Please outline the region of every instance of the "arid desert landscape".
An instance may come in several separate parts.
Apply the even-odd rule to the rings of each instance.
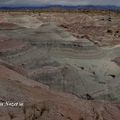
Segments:
[[[0,12],[0,102],[3,103],[7,101],[24,103],[24,106],[20,107],[0,107],[0,120],[120,120],[120,13],[107,12],[77,12],[73,13],[67,12],[43,12],[38,13],[28,12]]]

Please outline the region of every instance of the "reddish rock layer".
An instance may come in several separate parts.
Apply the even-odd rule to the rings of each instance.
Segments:
[[[27,78],[11,69],[6,65],[1,63],[0,68],[0,98],[1,102],[10,101],[16,101],[23,102],[25,103],[24,107],[19,108],[17,107],[0,107],[0,120],[119,120],[120,118],[120,104],[118,103],[112,103],[100,101],[99,102],[93,101],[89,101],[81,100],[72,95],[54,92],[48,89],[48,87],[41,84],[37,82],[27,79]]]

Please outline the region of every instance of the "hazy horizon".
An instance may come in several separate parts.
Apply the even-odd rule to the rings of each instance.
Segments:
[[[113,0],[115,1],[111,0],[105,0],[107,1],[103,0],[98,0],[100,1],[96,0],[74,0],[74,3],[73,0],[43,0],[45,1],[39,0],[0,0],[0,7],[5,6],[28,6],[28,7],[31,6],[40,6],[53,5],[57,5],[55,4],[60,5],[69,5],[67,6],[72,5],[72,6],[81,5],[107,5],[120,6],[120,0]]]

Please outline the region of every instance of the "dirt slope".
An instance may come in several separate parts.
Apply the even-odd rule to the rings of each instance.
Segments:
[[[120,108],[119,110],[120,104],[118,103],[101,102],[91,101],[87,101],[81,100],[79,99],[74,96],[67,94],[54,92],[50,90],[49,89],[49,88],[37,82],[32,81],[28,79],[22,75],[14,71],[1,63],[0,66],[0,100],[1,102],[8,101],[15,101],[24,102],[24,106],[22,107],[0,107],[0,120],[119,120],[120,116]]]

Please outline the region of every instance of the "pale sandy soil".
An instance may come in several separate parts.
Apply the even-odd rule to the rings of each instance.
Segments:
[[[108,46],[115,45],[120,43],[120,16],[118,13],[117,15],[112,13],[109,15],[108,13],[104,15],[102,14],[94,14],[90,13],[86,14],[78,13],[63,13],[65,14],[59,13],[53,13],[49,14],[41,13],[39,19],[43,21],[50,22],[54,22],[66,29],[66,30],[70,32],[76,37],[80,39],[82,37],[86,37],[90,40],[97,45],[102,46]],[[109,18],[111,18],[110,20],[109,22]]]

